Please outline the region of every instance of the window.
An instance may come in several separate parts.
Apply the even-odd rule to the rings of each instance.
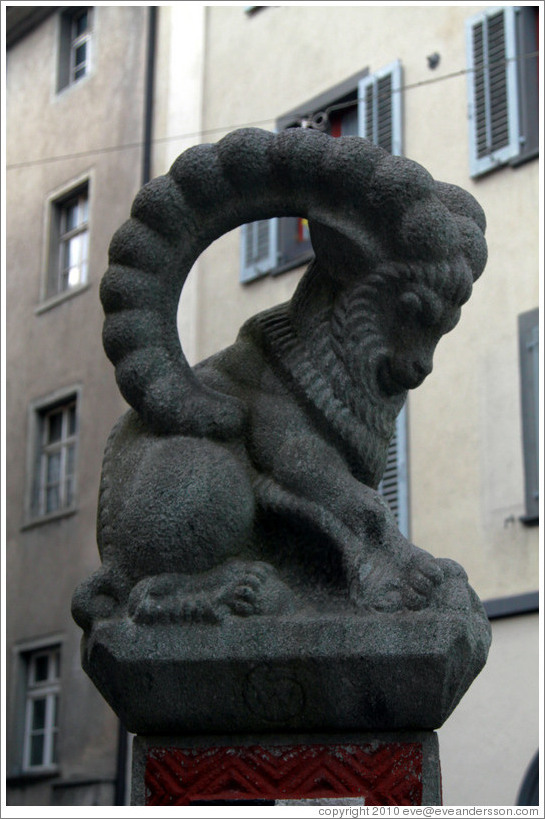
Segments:
[[[470,153],[470,173],[474,177],[508,163],[514,165],[538,155],[538,8],[534,6],[510,7],[486,9],[466,22],[466,42],[468,65],[468,102]]]
[[[23,770],[28,771],[39,771],[55,767],[58,761],[58,723],[60,684],[60,646],[57,645],[24,654],[26,677],[26,697],[23,752]]]
[[[32,519],[53,515],[72,510],[75,505],[77,441],[78,431],[77,406],[77,394],[71,394],[60,400],[31,408],[35,450],[33,460],[33,482],[31,494],[30,515]]]
[[[89,206],[88,189],[88,182],[51,203],[50,226],[49,259],[45,294],[47,299],[82,286],[87,282],[88,272],[89,229],[88,220]]]
[[[292,127],[311,127],[324,131],[334,137],[356,135],[365,137],[392,153],[398,154],[402,153],[402,68],[400,62],[396,61],[370,76],[366,70],[350,78],[343,83],[279,118],[277,122],[277,132]],[[256,222],[242,226],[240,277],[241,282],[248,282],[269,273],[276,274],[307,263],[313,255],[306,219],[290,217]]]
[[[539,314],[537,308],[519,316],[519,342],[522,430],[523,454],[524,462],[526,515],[521,519],[528,524],[537,524],[539,517],[539,323]]]
[[[89,73],[91,64],[91,49],[92,41],[91,36],[92,8],[78,7],[65,10],[60,17],[60,30],[58,83],[57,90],[59,91],[77,82]]]

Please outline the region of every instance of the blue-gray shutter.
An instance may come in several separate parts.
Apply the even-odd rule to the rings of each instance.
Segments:
[[[402,129],[403,117],[402,94],[403,73],[400,61],[395,61],[377,72],[360,80],[358,87],[358,123],[359,135],[372,141],[392,154],[401,155],[403,147],[403,134]],[[407,447],[407,412],[405,404],[397,419],[395,432],[389,447],[385,472],[378,490],[388,502],[401,532],[405,537],[409,538],[409,509]]]
[[[240,257],[240,282],[247,282],[266,274],[276,266],[277,262],[277,219],[255,221],[251,223],[244,224],[241,229]]]
[[[409,504],[408,481],[407,450],[407,413],[405,404],[398,417],[396,423],[396,430],[389,447],[386,468],[378,490],[387,501],[395,517],[400,531],[405,537],[409,538]]]
[[[467,58],[469,143],[471,176],[475,177],[509,161],[519,153],[519,113],[516,57],[517,53],[515,16],[516,7],[486,9],[466,21],[466,44]]]
[[[402,88],[403,74],[401,62],[397,60],[378,71],[361,79],[358,84],[358,121],[359,135],[370,140],[392,154],[401,155],[403,150],[402,127],[403,110],[402,101]]]

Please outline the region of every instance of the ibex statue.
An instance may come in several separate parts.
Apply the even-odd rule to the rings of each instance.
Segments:
[[[259,129],[242,129],[213,144],[198,145],[181,154],[167,174],[148,183],[135,198],[130,219],[116,232],[110,247],[110,263],[100,291],[106,317],[103,340],[123,395],[132,407],[114,428],[105,455],[98,518],[98,541],[103,567],[77,590],[73,605],[75,619],[87,632],[99,621],[122,616],[140,624],[211,624],[237,618],[305,611],[405,612],[440,606],[445,582],[467,583],[462,568],[452,561],[436,559],[404,539],[378,489],[397,416],[408,394],[431,373],[434,350],[441,336],[454,327],[486,260],[485,217],[472,195],[453,185],[436,182],[420,164],[387,153],[360,137],[333,138],[313,130],[290,129],[276,135]],[[315,254],[291,301],[253,317],[242,328],[234,344],[191,369],[180,346],[175,319],[180,293],[195,259],[217,237],[246,222],[280,216],[306,216]]]

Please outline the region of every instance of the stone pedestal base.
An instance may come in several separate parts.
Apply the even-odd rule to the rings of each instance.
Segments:
[[[132,805],[161,806],[194,805],[349,804],[370,805],[442,805],[437,734],[431,731],[365,734],[257,736],[233,737],[135,737],[133,749]]]

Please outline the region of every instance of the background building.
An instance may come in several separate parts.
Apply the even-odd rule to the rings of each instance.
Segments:
[[[146,7],[49,7],[7,7],[6,102],[7,107],[6,174],[7,303],[7,475],[7,643],[6,650],[8,803],[15,805],[123,804],[124,765],[118,759],[121,734],[117,719],[80,669],[80,630],[70,620],[70,599],[76,585],[99,565],[95,537],[96,502],[103,449],[110,427],[125,408],[100,345],[102,313],[98,297],[99,282],[107,264],[107,247],[114,229],[123,221],[142,182],[146,111],[146,67],[150,13]]]
[[[493,619],[494,640],[489,663],[440,733],[445,805],[515,805],[524,775],[538,747],[538,451],[537,376],[539,277],[537,6],[261,6],[173,4],[156,8],[99,5],[91,8],[8,7],[7,78],[8,401],[7,496],[9,779],[11,804],[107,804],[122,781],[117,722],[79,668],[79,631],[70,621],[67,604],[74,587],[98,565],[93,524],[102,451],[109,429],[124,407],[99,341],[102,318],[97,291],[111,234],[125,218],[143,175],[164,173],[179,152],[199,141],[215,141],[236,126],[319,127],[334,135],[357,133],[423,164],[435,178],[460,185],[474,193],[488,216],[489,263],[455,331],[439,343],[433,374],[410,397],[393,447],[389,491],[402,526],[418,546],[462,562]],[[312,251],[303,220],[260,223],[231,232],[206,250],[193,269],[181,299],[180,330],[185,353],[193,363],[231,342],[247,316],[290,297]]]

